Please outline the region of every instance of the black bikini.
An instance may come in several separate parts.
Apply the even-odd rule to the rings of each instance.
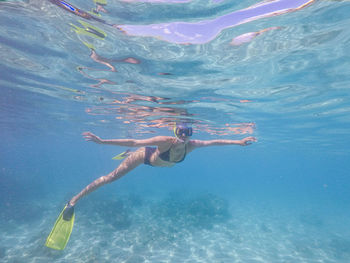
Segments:
[[[153,154],[157,149],[156,147],[145,147],[145,153],[144,164],[153,166],[152,165],[150,161],[150,159]],[[159,158],[164,161],[170,162],[170,154],[171,146],[168,150],[160,154],[159,153]],[[182,159],[178,161],[174,162],[174,161],[171,163],[179,163],[183,161],[185,159],[187,150],[187,145],[185,145],[185,152]]]
[[[145,147],[145,151],[144,164],[152,166],[152,163],[151,165],[150,159],[153,154],[157,149],[156,147]]]
[[[170,152],[171,146],[168,150],[160,154],[159,155],[160,158],[164,161],[170,162]],[[185,151],[182,159],[178,161],[174,162],[174,161],[171,163],[179,163],[183,161],[185,159],[187,150],[187,145],[185,145]]]

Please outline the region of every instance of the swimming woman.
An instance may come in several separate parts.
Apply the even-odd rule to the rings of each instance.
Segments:
[[[114,170],[110,173],[97,179],[91,183],[69,201],[64,217],[69,215],[68,210],[71,210],[80,199],[98,188],[108,183],[110,183],[120,178],[141,164],[151,165],[149,166],[169,167],[184,160],[187,154],[197,148],[208,146],[237,145],[245,146],[256,141],[256,137],[247,137],[241,140],[190,140],[192,133],[192,127],[190,127],[185,124],[179,124],[174,129],[175,137],[169,136],[158,136],[147,139],[142,139],[138,140],[134,139],[103,139],[90,132],[83,133],[84,139],[100,144],[105,144],[130,147],[141,147],[133,152],[129,152],[125,160]]]
[[[118,167],[110,173],[97,179],[91,183],[69,201],[59,216],[53,228],[46,241],[46,246],[51,248],[60,250],[64,249],[68,241],[73,228],[74,220],[75,216],[74,211],[74,207],[80,199],[105,184],[110,183],[120,178],[141,164],[163,167],[169,167],[184,160],[187,154],[197,148],[208,146],[235,145],[245,146],[256,141],[256,137],[249,137],[239,140],[190,140],[192,133],[192,128],[185,124],[175,125],[174,132],[176,136],[158,136],[147,139],[103,139],[90,132],[84,132],[83,135],[86,140],[101,144],[105,144],[130,147],[140,147],[134,151],[125,151],[122,155],[126,157]]]

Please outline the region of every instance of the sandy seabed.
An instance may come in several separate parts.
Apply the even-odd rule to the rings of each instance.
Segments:
[[[162,199],[142,201],[137,197],[124,197],[117,200],[93,200],[87,201],[77,207],[75,225],[69,243],[64,251],[55,251],[44,246],[45,240],[61,208],[51,203],[40,206],[40,216],[29,217],[35,209],[25,211],[22,219],[18,214],[21,209],[16,209],[17,216],[14,220],[9,216],[2,216],[1,232],[0,261],[12,263],[80,262],[84,263],[123,262],[127,263],[166,262],[210,262],[225,263],[240,262],[244,263],[273,262],[293,263],[298,262],[315,262],[336,263],[349,262],[350,254],[350,245],[349,230],[342,226],[342,217],[338,216],[336,223],[330,215],[322,215],[307,210],[293,211],[276,207],[262,207],[251,204],[225,200],[210,194],[197,195],[199,196],[181,198],[171,195]],[[344,224],[348,220],[344,216]]]

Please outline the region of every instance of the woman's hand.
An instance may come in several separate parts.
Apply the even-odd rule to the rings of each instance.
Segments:
[[[90,132],[86,132],[82,133],[82,134],[86,141],[90,141],[100,144],[104,143],[103,142],[103,140],[101,138],[94,134]]]
[[[240,145],[242,146],[246,146],[252,144],[252,142],[256,142],[258,140],[254,137],[247,137],[241,140],[240,141]]]

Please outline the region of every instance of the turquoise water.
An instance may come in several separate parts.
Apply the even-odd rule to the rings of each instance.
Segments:
[[[0,157],[0,262],[222,262],[350,262],[350,193],[349,189],[350,67],[350,3],[346,1],[273,1],[262,3],[250,1],[89,1],[77,0],[69,2],[53,1],[0,1],[0,8],[0,132],[1,136]],[[44,247],[46,238],[65,203],[93,180],[114,170],[120,163],[111,158],[127,149],[123,147],[98,145],[84,140],[80,133],[90,131],[104,138],[129,138],[140,139],[158,135],[171,135],[174,121],[185,121],[193,124],[195,139],[239,139],[254,135],[259,141],[246,147],[234,146],[201,148],[188,155],[184,161],[171,168],[158,168],[141,165],[121,179],[92,193],[77,204],[75,226],[67,247],[61,252]]]

